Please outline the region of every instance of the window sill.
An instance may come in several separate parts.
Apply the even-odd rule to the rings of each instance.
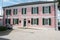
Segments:
[[[8,16],[12,16],[10,15],[5,15]]]
[[[50,13],[42,13],[45,14],[52,14]]]
[[[15,25],[19,25],[17,24],[12,24]]]
[[[45,26],[51,26],[49,25],[42,25]]]

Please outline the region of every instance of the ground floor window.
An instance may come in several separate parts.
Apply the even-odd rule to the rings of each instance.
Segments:
[[[51,25],[51,18],[43,18],[43,25]]]
[[[19,19],[18,21],[18,19],[13,19],[13,24],[18,24]]]
[[[39,19],[37,18],[31,18],[31,24],[34,25],[38,25],[38,23]]]
[[[6,19],[5,22],[6,24],[10,24],[11,19],[10,21],[10,19]]]

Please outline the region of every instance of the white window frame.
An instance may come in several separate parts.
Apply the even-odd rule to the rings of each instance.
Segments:
[[[18,12],[18,9],[13,9],[13,15],[17,15],[16,12]],[[14,12],[14,10],[15,10],[15,11]]]
[[[39,14],[37,12],[37,10],[38,12],[37,7],[31,7],[33,8],[32,11],[33,9],[33,14]],[[35,11],[36,9],[36,13]]]
[[[49,25],[49,18],[44,18],[44,23],[45,25]],[[48,24],[47,22],[48,20]],[[47,20],[47,21],[46,22],[46,20]]]
[[[44,6],[44,14],[49,14],[49,6]]]
[[[26,8],[22,8],[23,10],[22,9],[23,15],[26,15],[25,11],[28,10]]]
[[[37,25],[37,18],[32,18],[33,20],[33,25]]]

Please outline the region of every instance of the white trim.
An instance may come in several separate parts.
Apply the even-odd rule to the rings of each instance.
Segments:
[[[18,16],[19,17],[15,16],[8,16],[8,18],[55,18],[55,16],[27,16],[25,15],[20,17]],[[6,16],[6,18],[7,18],[7,17]]]

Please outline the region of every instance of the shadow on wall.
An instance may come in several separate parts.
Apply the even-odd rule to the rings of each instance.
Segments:
[[[12,30],[11,28],[11,30],[3,31],[0,32],[0,36],[4,36],[9,34]]]
[[[4,38],[0,38],[0,40],[10,40],[5,38]]]

